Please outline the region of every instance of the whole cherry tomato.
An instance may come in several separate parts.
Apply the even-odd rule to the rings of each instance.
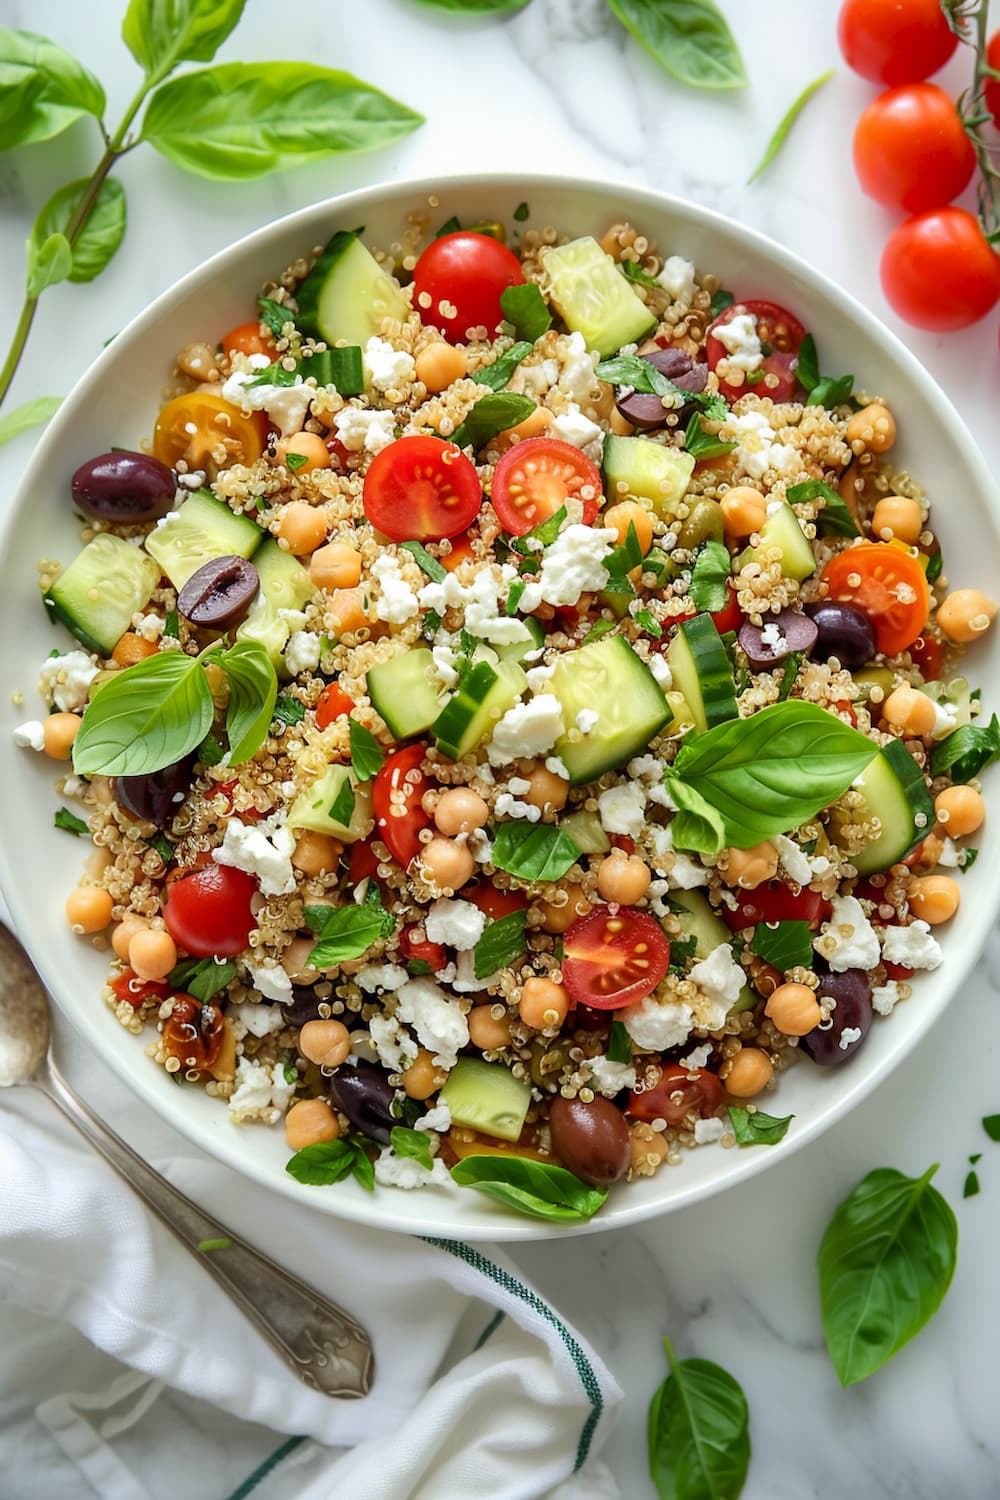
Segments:
[[[947,23],[938,0],[844,0],[838,19],[838,40],[845,60],[853,70],[871,81],[893,85],[924,79],[942,67],[956,49],[958,39]]]
[[[913,326],[935,332],[953,331],[971,325],[989,312],[1000,298],[1000,258],[989,244],[976,217],[962,208],[950,206],[930,210],[905,221],[892,232],[884,248],[880,265],[881,282],[886,297],[897,314]]]
[[[975,153],[951,96],[934,84],[919,81],[887,90],[871,102],[862,113],[855,130],[853,152],[855,171],[864,193],[890,209],[914,213],[948,204],[966,188],[976,166]]]
[[[484,327],[491,338],[504,316],[500,303],[500,295],[508,286],[522,284],[525,280],[519,258],[496,239],[476,232],[462,230],[438,237],[421,253],[414,270],[414,304],[424,323],[438,327],[451,342],[466,342],[471,328]]]
[[[250,875],[233,867],[212,862],[187,872],[179,871],[177,877],[169,884],[163,914],[167,928],[177,944],[188,953],[200,957],[233,956],[247,948],[250,934],[258,925],[251,909],[251,901],[258,891],[257,881]]]

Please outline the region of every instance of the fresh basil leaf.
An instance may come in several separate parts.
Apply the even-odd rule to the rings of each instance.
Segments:
[[[740,1106],[730,1105],[728,1111],[736,1140],[739,1146],[772,1145],[779,1143],[785,1136],[794,1115],[783,1117],[775,1117],[758,1110],[752,1113]]]
[[[642,268],[638,261],[628,260],[620,260],[618,264],[618,269],[628,281],[654,288],[658,288],[660,284],[656,278]]]
[[[795,685],[802,662],[804,658],[804,653],[797,651],[791,653],[786,660],[778,693],[778,702],[783,702],[788,699]]]
[[[345,780],[341,785],[333,801],[328,810],[328,816],[335,822],[347,829],[352,820],[356,804],[356,797],[353,785],[349,780]]]
[[[981,1123],[986,1133],[993,1142],[1000,1142],[1000,1114],[983,1117]]]
[[[789,487],[786,492],[786,498],[791,505],[802,503],[821,498],[826,502],[816,518],[816,526],[822,533],[852,537],[860,535],[860,530],[841,496],[823,481],[812,479]]]
[[[771,137],[759,163],[747,181],[751,183],[772,163],[781,150],[802,110],[812,96],[827,82],[833,77],[835,70],[831,68],[808,84],[793,102],[782,118]]]
[[[817,1256],[823,1329],[830,1356],[843,1386],[853,1385],[874,1373],[918,1333],[938,1308],[949,1287],[956,1264],[957,1224],[950,1206],[930,1182],[938,1166],[934,1165],[921,1178],[911,1179],[895,1169],[883,1168],[870,1172],[837,1208],[822,1238]]]
[[[750,945],[751,951],[766,963],[784,973],[796,967],[811,968],[814,956],[809,922],[802,920],[783,920],[772,925],[761,921],[754,929]]]
[[[729,596],[727,585],[731,570],[731,561],[728,549],[723,543],[710,540],[703,545],[696,556],[692,572],[689,593],[698,611],[717,612],[726,606]]]
[[[514,210],[512,216],[515,221],[520,222],[526,221],[530,215],[530,210],[527,202],[522,201]],[[527,4],[527,0],[523,1]]]
[[[525,557],[531,557],[556,540],[568,516],[566,505],[562,505],[548,517],[528,532],[510,540],[510,548]]]
[[[719,811],[693,786],[681,780],[670,772],[666,777],[669,793],[678,810],[671,824],[674,846],[680,850],[709,855],[717,855],[726,844],[724,819]]]
[[[821,375],[814,336],[807,332],[799,346],[796,374],[798,381],[808,392],[807,405],[837,406],[848,400],[853,388],[853,376],[830,377]]]
[[[59,134],[85,113],[102,118],[106,103],[104,91],[97,79],[68,53],[46,38],[28,31],[0,28],[0,152],[29,143],[50,139]]]
[[[220,963],[213,958],[203,958],[175,968],[167,979],[172,987],[182,989],[204,1004],[227,987],[236,976],[236,964],[231,961]],[[182,967],[188,972],[178,975]]]
[[[648,609],[643,608],[636,611],[633,617],[636,625],[657,639],[662,637],[663,631],[662,627]]]
[[[356,1149],[354,1141],[339,1139],[334,1141],[315,1143],[296,1152],[285,1164],[285,1170],[300,1182],[309,1185],[332,1185],[351,1175],[354,1168]]]
[[[382,934],[384,914],[374,907],[352,904],[327,910],[327,917],[317,943],[308,956],[310,966],[321,969],[335,966],[345,961],[362,956]]]
[[[712,296],[710,304],[710,316],[714,321],[727,309],[732,306],[735,300],[734,294],[726,289],[719,287]]]
[[[288,694],[282,693],[276,697],[274,712],[274,718],[288,725],[294,725],[299,723],[304,719],[306,711],[303,705],[296,699]]]
[[[692,960],[696,957],[697,939],[693,934],[670,938],[670,960],[667,972],[679,974],[684,974]]]
[[[294,316],[288,307],[260,294],[257,300],[260,320],[276,338],[281,337],[287,324],[294,324]]]
[[[533,344],[552,326],[552,317],[541,291],[536,283],[528,281],[521,284],[506,287],[500,296],[500,304],[505,320],[513,325],[517,339]]]
[[[400,544],[401,549],[409,552],[425,574],[435,582],[442,582],[447,575],[447,571],[441,563],[431,555],[419,541],[405,541]]]
[[[314,933],[321,934],[331,913],[331,908],[327,906],[306,904],[303,910],[303,915],[306,926]]]
[[[288,452],[285,458],[285,462],[288,469],[294,473],[304,466],[307,461],[307,456],[304,454]]]
[[[610,9],[653,59],[666,71],[681,82],[703,89],[735,89],[747,86],[747,78],[740,52],[724,17],[712,0],[608,0]]]
[[[54,813],[54,826],[78,836],[84,836],[89,834],[89,827],[87,823],[75,815],[67,808],[63,806]]]
[[[373,1164],[361,1142],[354,1139],[351,1143],[354,1147],[354,1157],[351,1168],[351,1174],[361,1187],[370,1192],[375,1192],[375,1180]]]
[[[0,447],[34,427],[48,422],[62,404],[64,397],[39,397],[25,403],[0,417]]]
[[[603,618],[598,618],[590,627],[580,644],[584,645],[596,640],[613,631],[616,627],[617,622]]]
[[[198,748],[197,758],[204,766],[209,768],[221,763],[225,753],[219,741],[213,734],[208,734]]]
[[[451,440],[460,448],[470,447],[478,452],[495,436],[524,421],[536,408],[536,402],[528,397],[511,393],[494,393],[485,396],[476,403],[453,434]]]
[[[966,1176],[963,1185],[963,1199],[978,1195],[980,1191],[980,1183],[978,1175],[974,1170],[970,1170]]]
[[[931,772],[934,777],[950,774],[952,781],[963,784],[970,781],[1000,757],[1000,724],[995,713],[987,725],[972,723],[959,727],[936,745],[931,754]]]
[[[442,620],[437,611],[427,610],[423,617],[421,628],[421,634],[423,638],[432,641],[442,625]]]
[[[625,541],[615,548],[603,561],[608,574],[604,592],[634,597],[635,589],[627,574],[642,563],[643,555],[634,524],[630,521]]]
[[[270,61],[250,64],[236,62],[184,74],[161,86],[152,97],[144,115],[141,138],[176,165],[201,176],[221,180],[246,180],[335,153],[369,149],[391,144],[423,123],[421,115],[347,73],[308,63]]]
[[[472,380],[489,388],[494,391],[499,391],[506,387],[520,362],[532,352],[534,345],[525,340],[514,344],[491,364],[482,367],[471,376]]]
[[[622,1064],[627,1064],[631,1062],[632,1054],[632,1045],[631,1038],[623,1022],[614,1019],[611,1024],[606,1054],[609,1061]]]
[[[525,931],[526,911],[514,911],[497,920],[489,922],[483,935],[473,949],[474,971],[476,979],[486,978],[514,964],[523,954],[526,948]]]
[[[441,225],[435,233],[435,238],[440,238],[453,233],[460,231],[462,226],[460,221],[457,217],[453,215]]]
[[[396,924],[394,916],[384,907],[381,889],[373,877],[369,877],[365,893],[364,906],[378,915],[380,922],[380,935],[384,937],[390,937],[395,929]]]
[[[352,767],[358,782],[370,781],[381,769],[385,761],[385,757],[374,735],[352,717],[349,721],[349,736]]]
[[[432,1168],[433,1160],[430,1149],[430,1140],[425,1132],[402,1126],[394,1126],[391,1130],[390,1143],[393,1151],[397,1157],[414,1159],[429,1172]]]
[[[126,203],[124,189],[116,178],[106,178],[101,184],[93,203],[71,246],[71,265],[65,278],[74,283],[86,283],[97,277],[105,268],[119,248],[126,230]],[[67,236],[82,199],[89,186],[89,179],[80,179],[63,187],[52,196],[39,213],[32,230],[29,245],[37,250],[53,233]],[[29,262],[33,252],[29,247]]]
[[[737,442],[724,440],[706,430],[698,412],[694,412],[689,420],[685,433],[685,445],[688,453],[697,459],[705,459],[724,455],[734,450],[737,446]]]
[[[960,852],[959,859],[959,868],[965,872],[972,868],[978,857],[980,852],[978,848],[971,847],[967,847]]]
[[[935,583],[940,576],[943,569],[943,555],[940,551],[930,556],[926,572],[926,579],[929,584]]]
[[[214,705],[204,670],[197,659],[175,651],[159,653],[115,674],[87,706],[72,751],[74,770],[83,776],[149,774],[175,763],[202,743],[214,719]]]
[[[240,21],[247,0],[130,0],[122,26],[122,39],[149,79],[162,80],[180,61],[209,62]]]
[[[636,355],[617,355],[602,361],[597,365],[595,373],[597,379],[617,387],[624,386],[643,394],[654,394],[660,396],[679,396],[686,400],[692,394],[684,392],[671,381],[648,360]]]
[[[452,1168],[451,1176],[458,1185],[476,1188],[496,1200],[525,1214],[552,1222],[577,1223],[589,1221],[607,1199],[607,1190],[590,1187],[564,1168],[526,1158],[494,1155],[465,1157]]]
[[[32,299],[39,297],[46,288],[68,279],[73,265],[72,250],[68,239],[61,233],[52,233],[39,243],[32,237],[27,243],[27,296]]]
[[[148,841],[150,846],[158,853],[165,864],[169,864],[174,859],[175,849],[169,840],[161,833],[157,833]]]
[[[799,382],[807,391],[811,391],[818,384],[820,377],[817,351],[814,336],[810,333],[806,333],[801,341],[798,354],[796,375]]]
[[[164,619],[164,629],[163,633],[165,637],[179,639],[179,619],[177,610],[173,609],[166,612]]]
[[[728,1372],[715,1363],[698,1358],[677,1360],[669,1337],[663,1340],[671,1372],[652,1397],[648,1415],[647,1432],[649,1473],[660,1500],[737,1500],[743,1489],[750,1461],[749,1412],[742,1388]]]
[[[255,641],[240,641],[212,658],[227,675],[230,691],[227,711],[226,730],[230,745],[229,763],[234,766],[250,760],[267,738],[277,698],[277,678],[274,666],[264,646]]]
[[[474,16],[507,13],[522,9],[529,0],[418,0],[423,4],[432,8],[451,13],[460,13]]]
[[[568,871],[581,855],[581,851],[573,839],[558,827],[544,824],[512,821],[497,826],[491,859],[495,867],[506,871],[527,882],[540,883],[557,880]]]
[[[515,615],[522,596],[527,586],[525,578],[512,581],[504,608],[505,616],[511,617]]]

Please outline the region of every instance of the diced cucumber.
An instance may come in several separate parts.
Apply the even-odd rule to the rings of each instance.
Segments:
[[[719,946],[731,944],[733,936],[722,919],[713,909],[705,896],[696,890],[677,890],[670,893],[670,902],[673,907],[681,907],[675,913],[683,933],[695,939],[694,958],[696,962],[708,958]],[[733,1012],[748,1010],[758,1003],[760,998],[745,984],[732,1008]]]
[[[817,565],[811,542],[806,538],[792,508],[786,504],[781,505],[769,513],[761,532],[761,547],[777,547],[781,549],[780,566],[785,576],[801,581],[815,573]],[[739,571],[747,562],[760,560],[758,549],[747,547],[737,560],[733,571]]]
[[[885,870],[904,859],[929,832],[935,820],[934,807],[920,769],[901,740],[893,740],[883,746],[853,784],[853,789],[863,794],[864,806],[851,812],[850,821],[854,823],[878,817],[883,831],[858,853],[850,856],[851,862],[862,876]]]
[[[638,342],[656,326],[656,318],[617,269],[614,262],[593,237],[587,236],[550,249],[545,253],[543,289],[569,329],[582,334],[588,346],[606,357],[629,343]]]
[[[695,727],[701,731],[738,716],[738,708],[731,664],[714,622],[709,614],[702,613],[680,624],[670,642],[666,653],[676,687],[682,695],[693,717]]]
[[[584,710],[596,712],[598,721],[588,732],[572,740],[566,734],[556,742],[554,753],[563,759],[573,785],[584,784],[640,754],[672,714],[663,692],[648,668],[622,636],[609,635],[561,656],[547,685],[560,703],[566,725],[575,729],[578,714]]]
[[[207,490],[200,490],[190,495],[176,511],[171,512],[160,521],[145,541],[146,550],[157,562],[175,588],[180,589],[199,568],[216,558],[232,555],[249,558],[255,553],[266,533],[247,515],[239,516]]]
[[[512,642],[495,646],[492,648],[499,660],[510,660],[520,664],[532,652],[542,647],[544,643],[544,631],[540,622],[531,615],[521,621],[527,628],[531,637],[529,641]]]
[[[332,344],[340,340],[363,347],[372,336],[379,333],[384,319],[388,317],[403,322],[409,313],[409,304],[399,285],[381,267],[355,233],[342,231],[334,235],[296,294],[299,307],[297,322],[302,331]]]
[[[495,667],[485,661],[477,662],[466,675],[431,727],[438,749],[454,760],[458,760],[490,735],[497,722],[520,698],[528,686],[524,671],[515,661],[498,661]]]
[[[402,651],[387,662],[372,667],[367,674],[368,691],[373,705],[396,738],[403,739],[421,733],[437,720],[446,699],[446,692],[434,672],[433,655],[428,647]]]
[[[559,827],[571,837],[583,854],[605,854],[611,849],[610,840],[601,823],[598,814],[581,809],[559,819]]]
[[[686,493],[695,465],[694,456],[647,438],[607,435],[604,442],[603,461],[606,494],[610,504],[627,497],[618,486],[625,485],[628,496],[641,500],[647,500],[661,519],[668,519],[674,515],[677,505]]]
[[[337,763],[331,766],[297,797],[290,808],[286,822],[289,829],[302,828],[333,836],[344,843],[351,843],[368,836],[374,825],[370,784],[358,784],[351,767]],[[346,825],[334,819],[330,814],[331,808],[347,782],[351,785],[356,800],[350,822]]]
[[[43,596],[43,602],[51,616],[63,623],[87,648],[107,656],[130,626],[132,616],[146,605],[160,578],[160,567],[139,548],[114,535],[102,532],[89,542]]]
[[[292,554],[281,549],[273,538],[268,538],[253,556],[259,579],[259,590],[247,616],[237,629],[236,638],[257,641],[266,648],[276,667],[290,634],[289,624],[281,615],[280,610],[301,610],[314,596],[317,590],[308,572]]]
[[[509,1141],[517,1141],[523,1128],[531,1097],[530,1084],[516,1078],[506,1066],[473,1058],[459,1058],[440,1092],[440,1101],[448,1106],[453,1123]]]

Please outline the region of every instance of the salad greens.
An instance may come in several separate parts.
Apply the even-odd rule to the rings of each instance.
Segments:
[[[564,831],[556,826],[536,823],[511,821],[498,825],[491,858],[495,867],[505,870],[524,881],[541,882],[557,880],[568,871],[581,856],[581,851],[573,839]]]
[[[759,1110],[752,1112],[742,1106],[730,1105],[728,1111],[734,1134],[738,1145],[742,1146],[778,1144],[784,1137],[794,1116],[776,1117]]]
[[[474,972],[477,979],[487,978],[502,969],[510,967],[521,957],[525,950],[525,933],[526,911],[513,911],[495,921],[490,922],[473,950]]]
[[[529,1158],[506,1155],[466,1156],[451,1169],[452,1179],[461,1186],[473,1187],[493,1198],[530,1216],[558,1223],[576,1223],[588,1221],[607,1200],[607,1190],[588,1186],[566,1169]]]

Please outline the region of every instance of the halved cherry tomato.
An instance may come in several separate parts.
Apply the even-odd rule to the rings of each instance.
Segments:
[[[571,925],[564,936],[563,980],[571,998],[598,1009],[617,1009],[638,1001],[651,993],[666,973],[669,964],[670,946],[659,923],[650,915],[633,908],[600,905]]]
[[[269,358],[273,357],[275,347],[273,338],[264,336],[260,331],[261,326],[258,321],[244,323],[229,331],[222,339],[222,346],[225,353],[231,355],[237,352],[247,356],[256,355],[265,355]]]
[[[437,973],[446,966],[447,954],[444,945],[429,940],[425,937],[421,939],[414,938],[414,934],[418,929],[416,924],[409,924],[401,930],[399,940],[401,952],[407,960],[427,963],[432,973]]]
[[[830,599],[854,604],[864,611],[874,626],[878,651],[891,656],[911,646],[921,634],[930,610],[930,594],[925,575],[918,559],[903,548],[890,543],[862,542],[839,553],[826,564],[821,575]]]
[[[162,1000],[170,993],[170,987],[165,980],[142,980],[131,968],[127,968],[111,982],[111,987],[118,1001],[125,1001],[137,1009],[151,999]]]
[[[883,960],[883,965],[888,979],[899,981],[907,981],[913,977],[916,971],[912,968],[901,964],[893,963]]]
[[[724,1089],[716,1074],[704,1068],[687,1068],[679,1063],[664,1068],[658,1081],[652,1088],[643,1091],[633,1090],[625,1113],[634,1118],[649,1123],[662,1118],[669,1125],[679,1125],[690,1113],[696,1113],[702,1118],[707,1118],[715,1113],[722,1101]]]
[[[438,540],[464,532],[478,514],[482,501],[482,490],[475,467],[456,445],[429,435],[414,435],[395,440],[375,457],[364,479],[363,502],[365,513],[372,525],[394,540]]]
[[[414,305],[424,323],[438,327],[452,343],[465,342],[471,329],[483,326],[491,337],[504,316],[500,304],[501,293],[509,286],[523,283],[525,278],[518,257],[496,239],[474,231],[459,231],[439,237],[431,242],[421,254],[414,269]]]
[[[405,868],[422,848],[418,833],[430,826],[431,819],[421,806],[422,799],[431,784],[420,768],[426,754],[426,747],[417,743],[395,753],[387,759],[373,782],[372,792],[377,834],[385,843],[393,857]]]
[[[732,893],[737,903],[735,910],[725,903],[720,906],[719,911],[730,930],[735,932],[762,922],[771,923],[787,920],[803,920],[815,931],[832,910],[831,903],[818,893],[806,887],[795,893],[785,882],[774,879],[751,890],[734,889]]]
[[[200,957],[231,956],[240,953],[248,946],[249,935],[258,926],[251,910],[251,901],[258,891],[258,883],[250,874],[232,867],[211,862],[186,873],[182,871],[169,885],[163,915],[167,928],[178,945],[188,953]]]
[[[267,417],[261,412],[246,415],[220,396],[196,391],[175,398],[163,407],[157,419],[153,436],[153,456],[172,467],[183,458],[191,469],[202,469],[211,480],[223,468],[236,464],[250,465],[260,458],[264,450],[267,428]]]
[[[918,667],[924,680],[931,681],[940,679],[944,653],[943,641],[929,634],[921,634],[911,645],[909,649],[912,660]]]
[[[348,715],[356,706],[354,700],[336,683],[329,683],[322,691],[316,704],[315,713],[317,727],[324,729],[341,717]]]
[[[740,314],[749,314],[754,317],[758,336],[766,355],[760,367],[766,374],[778,377],[778,386],[762,385],[758,389],[778,403],[792,400],[799,388],[796,376],[799,348],[806,332],[802,324],[782,306],[765,300],[749,300],[733,303],[708,329],[705,348],[709,367],[714,371],[721,360],[729,357],[729,352],[713,332]],[[720,392],[730,400],[736,400],[750,389],[746,384],[735,386],[720,380]]]
[[[526,910],[529,904],[528,895],[522,890],[508,890],[497,888],[485,881],[478,881],[462,888],[461,897],[470,901],[487,914],[492,921],[497,921],[510,914]]]
[[[441,559],[442,564],[448,572],[455,572],[461,564],[473,557],[472,545],[468,533],[451,538],[451,551],[448,556]]]
[[[362,881],[375,875],[377,871],[379,862],[369,840],[355,842],[350,846],[348,858],[349,877],[352,887],[357,887]]]
[[[168,1056],[178,1058],[183,1068],[210,1069],[217,1059],[221,1049],[225,1028],[222,1009],[213,1002],[203,1002],[188,994],[175,995],[173,1012],[164,1024],[162,1034],[163,1047]]]
[[[597,466],[572,444],[553,438],[527,438],[517,443],[500,458],[494,471],[490,498],[499,521],[506,531],[517,536],[524,535],[549,518],[571,498],[583,501],[583,523],[592,524],[597,515],[602,493],[602,478]]]

